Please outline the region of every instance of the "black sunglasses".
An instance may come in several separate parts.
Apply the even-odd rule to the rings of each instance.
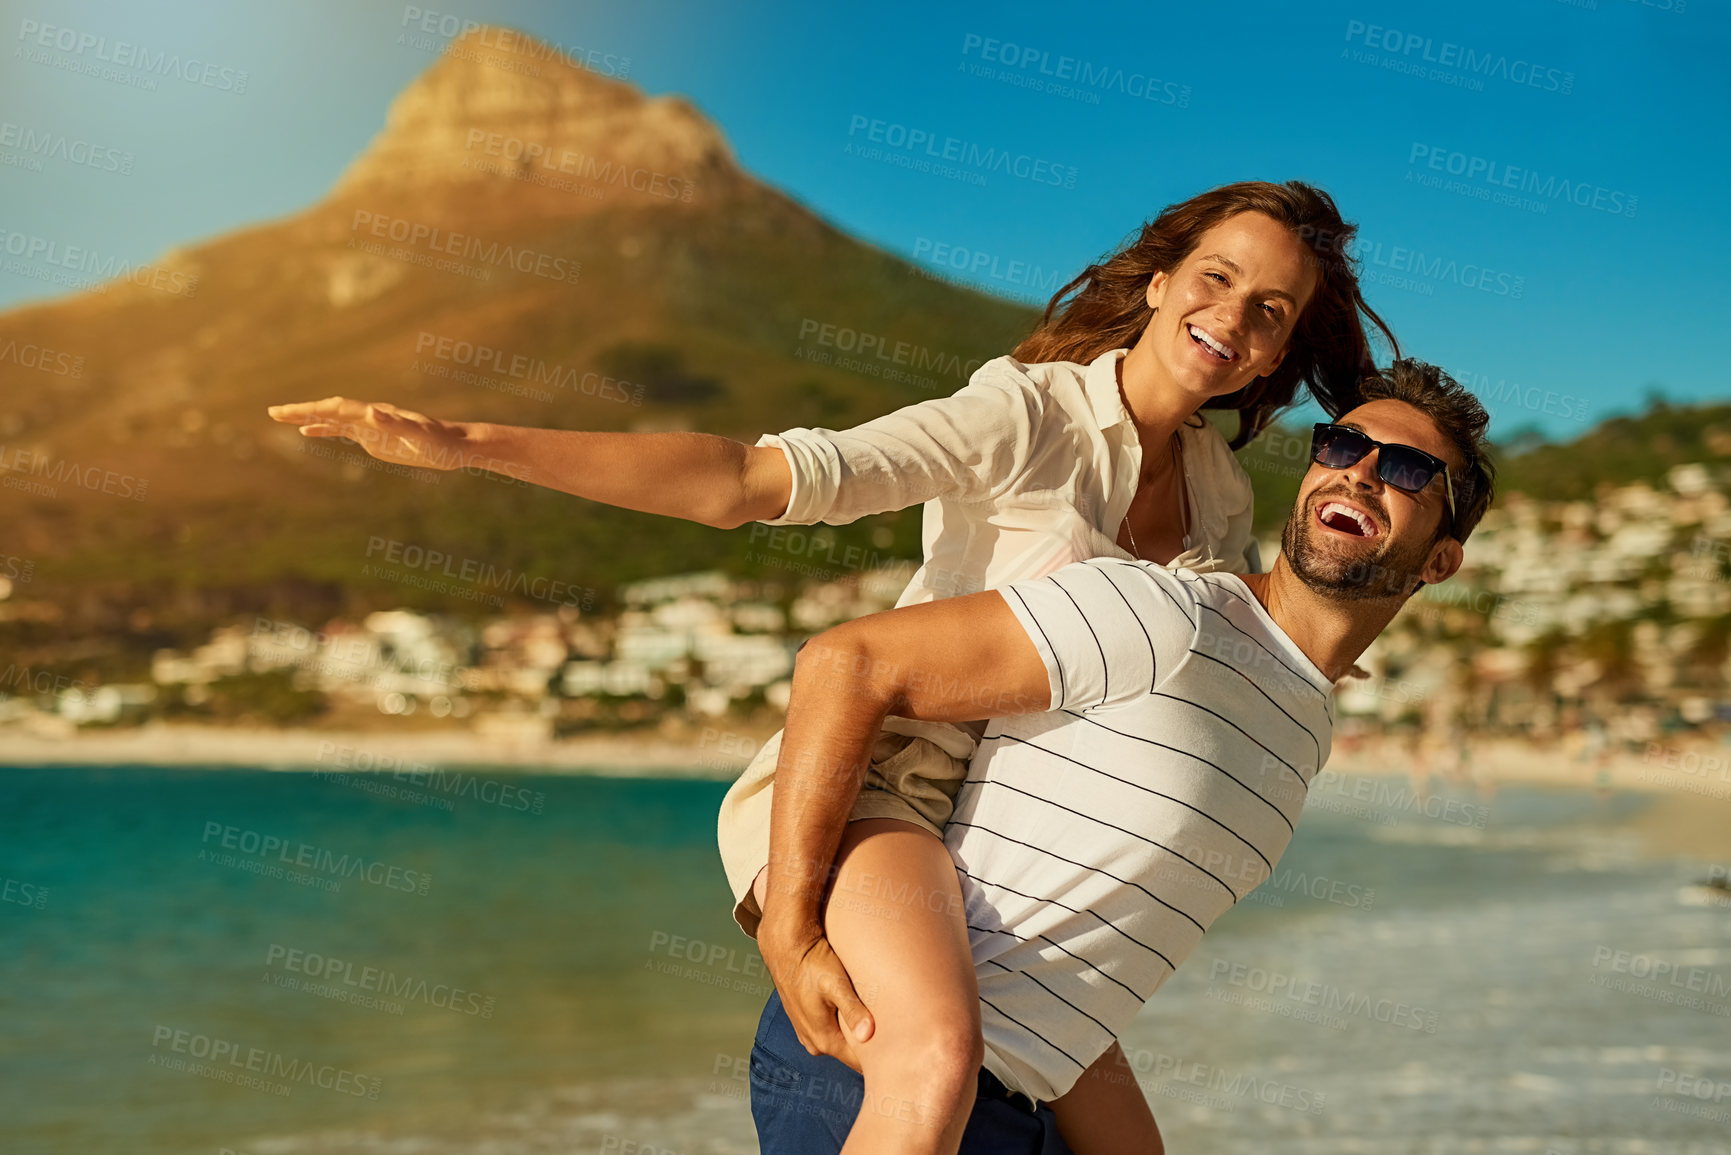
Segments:
[[[1319,423],[1313,427],[1311,461],[1331,469],[1344,469],[1356,463],[1373,451],[1378,451],[1377,474],[1383,482],[1411,494],[1422,492],[1439,473],[1444,478],[1451,530],[1456,520],[1456,500],[1446,462],[1427,452],[1404,444],[1379,442],[1358,430],[1337,424]]]

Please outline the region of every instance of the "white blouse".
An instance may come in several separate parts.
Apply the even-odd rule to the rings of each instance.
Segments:
[[[923,563],[897,601],[898,607],[1039,578],[1073,562],[1095,557],[1131,558],[1114,540],[1138,486],[1143,449],[1118,387],[1117,362],[1128,350],[1117,348],[1084,365],[1072,362],[1022,364],[1006,356],[986,362],[956,394],[914,404],[845,431],[799,428],[762,436],[757,445],[782,448],[793,476],[789,508],[769,525],[846,524],[864,516],[924,503]],[[1253,503],[1251,481],[1211,422],[1180,428],[1180,451],[1191,517],[1189,545],[1167,567],[1245,573],[1260,567],[1251,526]],[[888,718],[928,737],[954,729]]]

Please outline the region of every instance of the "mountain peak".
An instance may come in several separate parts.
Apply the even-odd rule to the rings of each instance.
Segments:
[[[603,73],[623,71],[613,56],[587,65],[562,48],[513,29],[487,24],[453,38],[439,59],[392,101],[384,128],[339,180],[337,193],[388,186],[402,188],[506,178],[576,192],[584,186],[618,184],[655,198],[689,201],[706,185],[738,173],[723,133],[689,103],[677,97],[649,98],[628,82]]]

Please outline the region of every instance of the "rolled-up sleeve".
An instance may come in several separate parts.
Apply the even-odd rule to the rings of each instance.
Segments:
[[[999,357],[980,368],[965,387],[952,395],[912,405],[845,431],[799,428],[760,437],[757,446],[781,448],[793,475],[789,503],[783,517],[763,520],[771,525],[847,524],[863,516],[910,507],[944,495],[967,499],[989,500],[1013,485],[1032,455],[1044,403],[1040,389],[1013,360]]]

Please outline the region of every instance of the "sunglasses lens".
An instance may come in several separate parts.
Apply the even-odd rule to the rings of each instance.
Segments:
[[[1416,493],[1424,489],[1436,474],[1436,469],[1430,461],[1406,447],[1397,445],[1384,445],[1379,456],[1379,476],[1387,483],[1410,493]]]
[[[1346,468],[1360,460],[1371,450],[1372,444],[1369,438],[1352,430],[1334,426],[1325,426],[1317,429],[1313,438],[1313,460],[1329,468],[1336,469]]]

